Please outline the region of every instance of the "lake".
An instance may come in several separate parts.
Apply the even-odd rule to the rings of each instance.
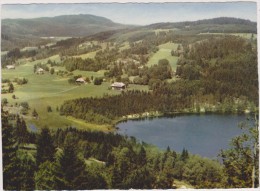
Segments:
[[[117,127],[119,128],[118,133],[121,134],[135,137],[139,140],[151,144],[155,145],[162,149],[166,149],[168,145],[173,150],[180,152],[185,148],[192,154],[198,154],[205,157],[216,158],[220,150],[223,149],[229,148],[229,143],[232,138],[242,133],[242,130],[238,126],[239,122],[245,121],[248,116],[244,115],[222,115],[213,114],[209,115],[182,115],[174,117],[166,117],[138,120],[130,120],[118,124]]]

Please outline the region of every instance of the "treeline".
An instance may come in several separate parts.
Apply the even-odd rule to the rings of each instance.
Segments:
[[[36,46],[36,47],[45,45],[46,44],[52,42],[48,39],[44,39],[36,37],[31,36],[31,35],[28,37],[21,35],[16,35],[9,33],[11,34],[6,33],[4,34],[2,30],[1,37],[2,42],[1,46],[1,50],[4,51],[9,51],[14,49],[17,48],[21,49],[25,47],[32,47]]]
[[[180,96],[175,94],[167,93],[163,94],[141,91],[135,90],[137,91],[126,91],[119,95],[113,96],[105,96],[102,98],[83,98],[72,100],[65,101],[63,105],[61,105],[60,110],[60,115],[72,116],[78,118],[83,119],[90,122],[101,123],[112,122],[112,120],[117,119],[121,117],[126,115],[137,114],[147,112],[154,112],[158,111],[164,113],[169,112],[180,111],[191,106],[191,100],[189,96]]]
[[[103,48],[99,45],[94,44],[93,42],[89,42],[89,44],[84,44],[85,41],[84,38],[72,38],[68,39],[59,41],[54,44],[50,46],[44,45],[39,45],[32,50],[27,50],[23,51],[18,48],[15,48],[8,51],[6,55],[1,56],[2,67],[3,69],[6,65],[15,63],[18,59],[23,58],[32,58],[32,60],[37,60],[47,58],[56,54],[59,54],[61,58],[69,56],[84,54],[90,52],[96,51],[101,49]]]
[[[84,45],[85,39],[83,38],[70,38],[68,39],[59,41],[54,45],[50,47],[56,50],[57,48],[60,55],[61,56],[70,56],[84,54],[98,50],[103,48],[99,45],[95,45],[94,43],[90,42],[90,44],[85,46]]]
[[[64,60],[61,64],[63,66],[70,72],[78,69],[79,70],[91,71],[95,71],[95,72],[102,69],[106,69],[115,62],[117,57],[118,57],[119,53],[117,48],[111,48],[113,49],[106,48],[106,49],[98,51],[96,54],[94,59],[90,58],[85,59],[79,58],[68,58]]]
[[[155,82],[161,82],[167,79],[171,79],[173,74],[172,69],[167,59],[162,59],[158,61],[158,64],[156,64],[148,68],[149,67],[143,67],[143,68],[139,70],[139,74],[137,78],[136,76],[133,81],[135,84],[139,84],[146,85],[151,84]]]
[[[227,36],[214,38],[214,37],[202,41],[194,44],[190,46],[189,51],[186,55],[184,55],[185,58],[194,60],[199,61],[197,60],[204,59],[209,60],[215,58],[219,58],[221,59],[230,55],[239,55],[245,53],[253,53],[252,47],[252,43],[247,41],[244,39],[240,37],[229,35]]]
[[[199,81],[179,80],[172,83],[168,83],[154,80],[150,87],[155,89],[153,92],[136,91],[130,91],[122,92],[122,94],[113,96],[105,96],[102,98],[83,98],[65,101],[60,108],[60,115],[72,116],[89,122],[100,123],[113,123],[114,120],[117,120],[124,116],[136,114],[141,114],[145,112],[152,113],[157,112],[164,114],[176,112],[202,113],[244,113],[246,109],[252,112],[256,112],[256,104],[241,94],[238,98],[231,97],[227,91],[224,95],[217,93],[216,95],[208,94],[207,90],[214,89],[209,87],[212,85],[205,81],[203,82]]]
[[[194,33],[209,32],[207,31],[220,33],[224,32],[233,33],[255,33],[256,35],[257,31],[256,22],[251,22],[250,20],[246,20],[237,18],[223,17],[218,17],[220,18],[207,19],[195,21],[178,22],[174,23],[158,23],[145,26],[145,28],[152,29],[162,29],[177,28],[181,29],[178,31],[174,31],[180,34],[183,33],[184,35],[186,31],[190,31],[190,34]]]
[[[66,68],[66,70],[67,70],[71,72],[75,70],[79,70],[92,71],[97,71],[101,69],[103,67],[97,64],[94,59],[89,58],[85,59],[79,58],[69,58],[67,59],[66,59],[60,64]]]
[[[11,65],[15,63],[18,59],[23,58],[27,58],[35,56],[37,53],[37,51],[36,50],[32,50],[20,51],[20,49],[19,48],[15,48],[13,49],[9,51],[8,51],[6,55],[2,55],[1,58],[1,64],[2,68],[4,68],[8,65]]]

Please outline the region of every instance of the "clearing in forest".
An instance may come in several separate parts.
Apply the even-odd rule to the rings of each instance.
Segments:
[[[148,62],[147,66],[151,66],[159,63],[157,62],[162,59],[167,59],[169,62],[173,70],[176,71],[177,64],[178,58],[177,56],[172,56],[171,53],[172,50],[177,50],[178,44],[169,42],[158,46],[159,48],[159,49],[156,53],[151,56]]]

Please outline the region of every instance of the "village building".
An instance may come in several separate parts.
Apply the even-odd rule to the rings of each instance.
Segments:
[[[75,81],[78,83],[86,83],[86,81],[81,77],[82,78],[79,78]]]
[[[126,88],[126,85],[124,83],[120,82],[114,82],[111,86],[113,90],[122,90]]]
[[[9,69],[15,69],[15,65],[7,65],[6,68]]]
[[[38,68],[36,72],[38,74],[44,74],[44,70],[42,68]]]

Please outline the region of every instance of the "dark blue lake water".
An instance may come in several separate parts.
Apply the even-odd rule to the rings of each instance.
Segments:
[[[185,115],[174,117],[166,117],[141,120],[131,120],[118,124],[117,127],[119,128],[118,133],[125,135],[136,137],[138,140],[155,145],[162,149],[166,149],[168,146],[175,151],[180,152],[185,148],[191,153],[211,158],[216,158],[221,148],[222,149],[229,148],[229,143],[232,137],[236,136],[242,133],[242,131],[238,126],[239,122],[245,121],[248,116],[242,115],[217,115]]]

